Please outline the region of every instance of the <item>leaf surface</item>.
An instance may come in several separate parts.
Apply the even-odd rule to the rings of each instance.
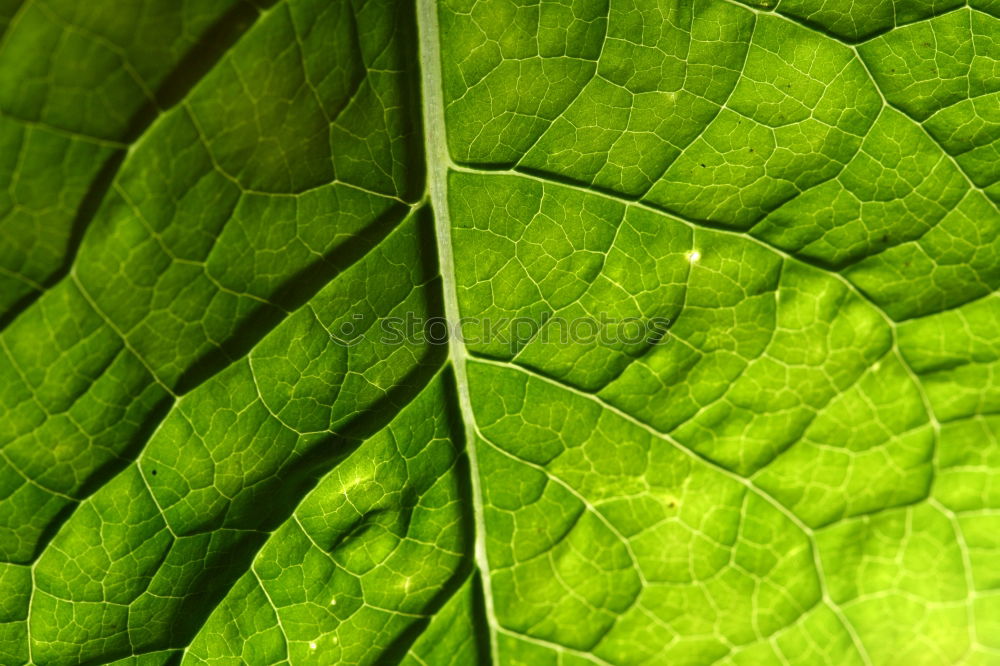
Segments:
[[[0,530],[0,662],[15,664],[669,664],[991,664],[1000,662],[1000,521],[1000,299],[1000,6],[996,2],[795,0],[661,2],[656,0],[483,0],[74,3],[68,0],[0,1]],[[653,334],[623,336],[623,322]]]

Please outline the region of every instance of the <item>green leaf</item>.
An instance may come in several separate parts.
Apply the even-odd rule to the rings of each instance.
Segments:
[[[749,0],[415,0],[133,0],[0,0],[0,608],[0,664],[180,664],[796,664],[1000,664],[1000,196],[1000,5],[994,0]]]

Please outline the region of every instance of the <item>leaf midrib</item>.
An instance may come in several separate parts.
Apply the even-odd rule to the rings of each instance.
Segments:
[[[426,197],[432,207],[445,314],[450,333],[454,333],[460,320],[447,193],[448,172],[451,161],[448,150],[445,126],[437,0],[417,0],[417,26],[421,92],[423,141],[426,163]],[[498,625],[495,614],[486,545],[485,517],[476,443],[477,439],[475,420],[469,393],[466,365],[468,354],[463,344],[452,334],[448,342],[448,357],[453,369],[460,410],[464,427],[465,451],[468,459],[474,526],[474,561],[480,575],[485,608],[485,616],[489,626],[489,662],[493,662]]]

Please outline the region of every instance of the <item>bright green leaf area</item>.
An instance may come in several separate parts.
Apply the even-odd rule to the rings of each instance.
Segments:
[[[648,665],[1000,665],[1000,3],[995,0],[184,0],[0,0],[0,665],[166,664]],[[561,338],[559,324],[601,319],[667,323],[655,338]],[[442,320],[459,332],[446,344],[385,336],[387,322]],[[537,322],[532,334],[511,340],[487,335],[502,320]]]

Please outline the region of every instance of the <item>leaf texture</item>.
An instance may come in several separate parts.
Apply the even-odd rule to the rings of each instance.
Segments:
[[[646,664],[924,665],[1000,663],[1000,145],[1000,5],[994,0],[690,0],[301,0],[135,1],[0,0],[0,664],[404,664],[408,666]],[[564,335],[560,327],[599,322],[659,323],[655,336]],[[421,322],[423,335],[386,335],[400,321]],[[452,332],[449,339],[427,336],[429,322]],[[528,335],[492,335],[525,324]]]

